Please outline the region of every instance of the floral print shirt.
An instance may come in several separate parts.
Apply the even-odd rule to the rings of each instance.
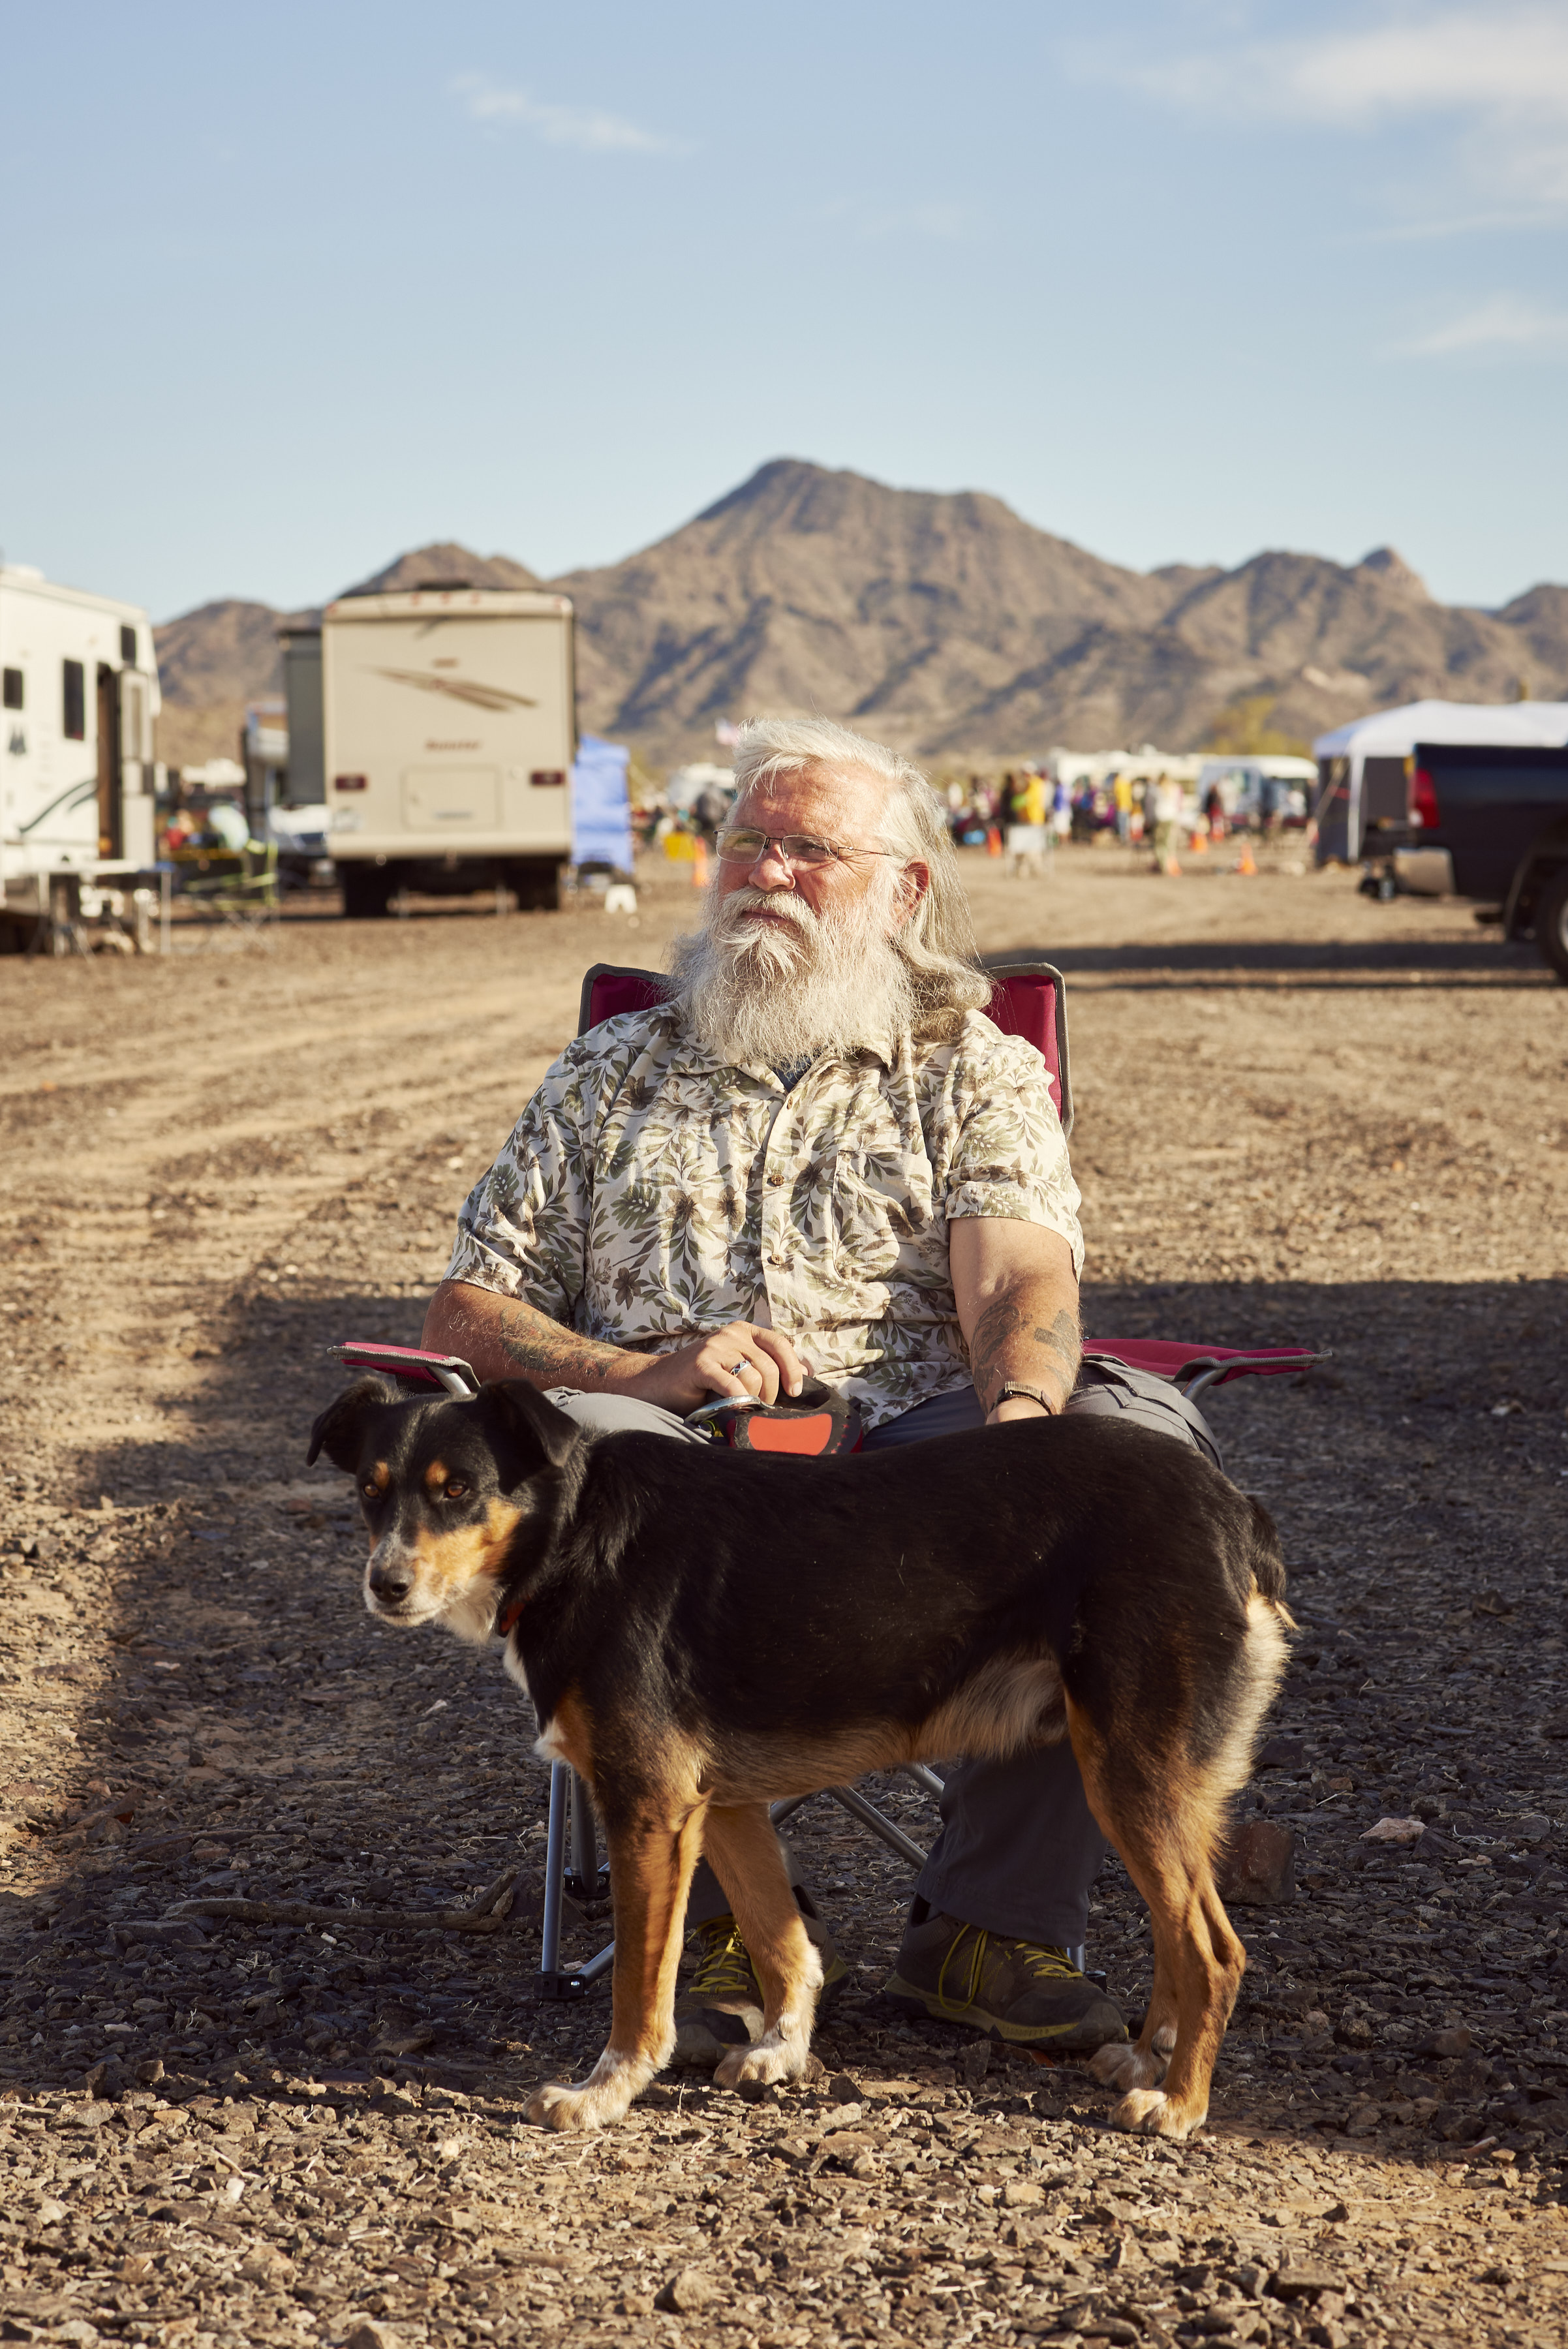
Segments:
[[[905,1035],[845,1058],[819,1056],[790,1090],[771,1068],[726,1066],[705,1053],[673,1005],[615,1016],[573,1041],[552,1066],[497,1159],[463,1205],[447,1278],[524,1299],[580,1336],[659,1352],[738,1319],[785,1331],[818,1376],[861,1404],[869,1426],[971,1382],[949,1267],[950,1220],[991,1216],[1033,1222],[1062,1234],[1082,1268],[1079,1199],[1044,1062],[1032,1046],[974,1012],[940,1040]]]

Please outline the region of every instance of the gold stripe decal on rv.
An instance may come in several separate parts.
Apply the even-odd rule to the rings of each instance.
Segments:
[[[538,707],[536,699],[499,688],[423,672],[381,667],[373,672],[386,678],[452,698],[485,710],[502,712],[513,709]]]

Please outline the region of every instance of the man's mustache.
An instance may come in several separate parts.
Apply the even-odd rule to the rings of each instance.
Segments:
[[[808,933],[818,926],[819,918],[814,909],[798,897],[785,892],[766,892],[749,885],[727,895],[712,926],[712,934],[724,943],[742,943],[751,933],[742,926],[740,917],[750,910],[763,910]]]

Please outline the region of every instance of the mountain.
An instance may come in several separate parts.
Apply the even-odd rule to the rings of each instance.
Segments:
[[[539,587],[542,584],[535,574],[506,555],[477,556],[455,542],[437,543],[402,555],[367,580],[342,592],[347,595],[413,592],[431,587],[472,587],[526,590]]]
[[[1112,564],[1028,523],[991,495],[896,490],[849,471],[777,459],[668,537],[618,564],[548,582],[577,605],[580,721],[662,763],[702,754],[718,721],[763,709],[821,710],[931,760],[985,759],[1156,740],[1173,750],[1198,746],[1231,703],[1264,709],[1271,729],[1304,739],[1358,713],[1428,695],[1482,701],[1568,695],[1568,587],[1539,585],[1497,613],[1441,605],[1392,548],[1379,547],[1353,566],[1288,552],[1264,552],[1233,570],[1175,564],[1144,574]],[[168,728],[238,711],[247,695],[276,688],[275,615],[263,605],[216,602],[158,631]],[[350,593],[438,585],[543,585],[521,564],[442,543],[405,554]]]
[[[1228,704],[1254,697],[1270,705],[1270,727],[1304,739],[1355,714],[1429,694],[1497,702],[1513,698],[1522,675],[1542,694],[1568,679],[1568,589],[1537,588],[1501,616],[1441,606],[1393,549],[1379,548],[1352,567],[1308,555],[1266,552],[1233,571],[1174,564],[1147,574],[1117,567],[1030,525],[991,496],[895,491],[855,474],[778,460],[667,539],[618,564],[554,582],[577,600],[584,724],[632,739],[652,756],[689,755],[716,720],[760,709],[820,709],[928,758],[982,757],[1155,740],[1172,749],[1198,746]]]

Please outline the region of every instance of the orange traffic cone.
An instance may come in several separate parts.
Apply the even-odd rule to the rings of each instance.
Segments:
[[[1255,876],[1257,872],[1256,864],[1249,846],[1244,845],[1234,867],[1236,874],[1243,875]]]

